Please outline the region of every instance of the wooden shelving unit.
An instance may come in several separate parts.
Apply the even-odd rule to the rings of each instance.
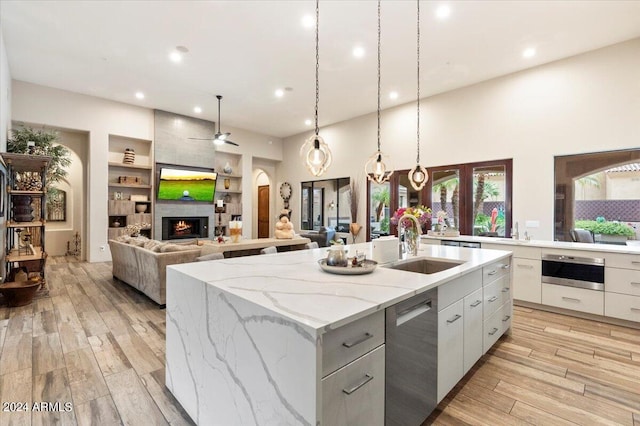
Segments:
[[[5,205],[6,213],[6,253],[5,257],[7,276],[11,279],[19,268],[25,268],[30,276],[39,275],[42,281],[41,291],[47,291],[45,276],[45,265],[47,254],[45,249],[46,203],[46,175],[51,158],[46,156],[8,153],[0,153],[7,167],[7,185]],[[33,186],[34,178],[36,183],[36,189],[24,189],[23,185],[29,187]],[[24,183],[24,176],[29,176],[30,184]]]

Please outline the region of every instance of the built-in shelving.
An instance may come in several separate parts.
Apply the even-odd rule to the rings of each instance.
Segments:
[[[152,237],[154,182],[155,176],[153,170],[153,141],[117,135],[109,135],[108,169],[109,173],[108,178],[109,199],[108,208],[108,238],[112,239],[126,233],[126,226],[135,224],[141,226],[141,234]],[[124,164],[124,153],[127,148],[135,150],[135,159],[133,164]],[[120,183],[120,176],[134,177],[142,183]],[[137,212],[135,207],[141,203],[147,206],[146,211],[142,213]],[[121,225],[117,227],[112,226],[116,218]]]
[[[216,199],[224,201],[224,212],[215,215],[215,225],[214,229],[215,235],[223,234],[229,236],[229,229],[228,224],[230,220],[239,219],[242,215],[242,173],[238,173],[242,171],[241,156],[236,154],[225,153],[217,152],[215,160],[215,169],[217,173],[216,194]],[[232,173],[225,173],[224,169],[227,164],[231,167]],[[225,184],[229,186],[225,190]]]

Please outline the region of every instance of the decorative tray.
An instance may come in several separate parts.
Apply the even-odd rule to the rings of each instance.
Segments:
[[[359,266],[352,266],[351,262],[349,262],[348,266],[343,267],[339,266],[331,266],[326,264],[326,259],[321,259],[317,261],[321,268],[321,269],[327,272],[335,274],[348,275],[356,275],[367,274],[373,272],[377,266],[377,262],[372,260],[365,260],[361,262]]]

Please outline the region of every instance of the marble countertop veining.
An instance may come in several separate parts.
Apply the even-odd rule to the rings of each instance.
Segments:
[[[611,244],[597,244],[559,241],[537,240],[519,240],[507,238],[485,237],[462,235],[458,237],[430,236],[423,235],[421,239],[433,239],[457,241],[474,242],[493,244],[499,244],[519,246],[525,246],[545,248],[590,251],[594,251],[606,253],[635,254],[640,255],[640,246],[615,245]]]
[[[242,298],[295,322],[312,334],[318,336],[327,331],[358,319],[486,265],[509,256],[509,251],[471,249],[422,244],[417,257],[423,257],[465,261],[462,264],[441,272],[428,275],[390,269],[379,265],[373,273],[362,275],[337,275],[322,271],[317,262],[326,256],[326,248],[303,250],[267,255],[260,255],[175,265],[168,267],[214,286],[218,289]],[[363,243],[346,246],[352,256],[356,250],[365,251],[367,259],[372,258],[371,243]]]

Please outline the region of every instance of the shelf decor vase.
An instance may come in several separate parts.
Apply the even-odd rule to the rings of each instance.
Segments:
[[[225,166],[223,168],[223,172],[226,174],[232,174],[233,171],[231,166],[229,162],[226,162]]]
[[[230,187],[230,179],[226,178],[225,178],[223,182],[224,182],[224,187],[225,189],[229,189]]]
[[[134,164],[135,160],[135,153],[134,149],[130,148],[126,148],[124,154],[123,164]]]
[[[242,236],[242,221],[230,221],[229,224],[229,229],[231,240],[233,243],[237,243],[241,240]]]

